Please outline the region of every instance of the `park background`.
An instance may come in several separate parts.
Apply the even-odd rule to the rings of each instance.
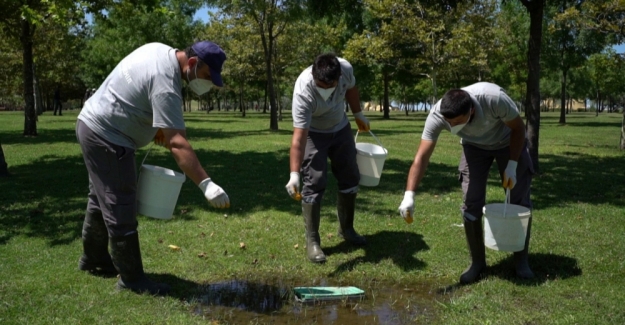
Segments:
[[[0,0],[6,14],[1,17],[0,151],[8,177],[0,178],[0,273],[0,322],[8,324],[96,323],[189,324],[281,324],[428,323],[451,324],[624,324],[622,287],[625,271],[622,216],[624,212],[623,107],[623,6],[621,1],[371,1],[365,0],[327,1],[22,1]],[[75,270],[81,247],[80,234],[88,182],[74,133],[75,122],[87,90],[98,86],[119,60],[143,43],[158,41],[182,49],[200,39],[210,39],[221,45],[228,54],[224,72],[225,88],[199,98],[185,89],[185,114],[190,140],[207,170],[230,195],[234,207],[225,212],[211,209],[193,184],[184,183],[173,220],[165,221],[139,216],[144,263],[149,276],[175,286],[171,297],[157,298],[114,291],[115,279],[100,279]],[[411,227],[405,224],[396,211],[430,104],[449,89],[479,81],[495,82],[505,88],[522,111],[540,171],[533,184],[535,222],[529,260],[538,278],[528,281],[515,280],[509,253],[487,251],[489,267],[484,280],[472,286],[456,286],[458,275],[469,263],[458,211],[461,201],[456,169],[460,151],[457,138],[443,135],[417,198],[419,214]],[[360,188],[357,226],[371,244],[362,250],[348,247],[336,238],[335,189],[329,189],[323,209],[322,244],[331,261],[319,267],[306,262],[299,206],[285,195],[291,127],[290,96],[296,76],[321,52],[333,51],[353,62],[364,106],[382,109],[364,112],[389,153],[382,180],[377,188]],[[295,285],[357,285],[367,291],[366,301],[316,307],[293,305],[287,292]],[[177,169],[165,149],[152,151],[150,163]],[[489,202],[502,202],[503,194],[493,169],[488,195]],[[64,116],[51,115],[55,87],[61,88]],[[267,299],[280,302],[259,309]],[[358,141],[372,140],[361,134]]]

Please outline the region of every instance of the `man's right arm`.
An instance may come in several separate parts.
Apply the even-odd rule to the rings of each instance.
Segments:
[[[434,150],[436,145],[436,141],[426,140],[422,139],[412,164],[410,169],[406,186],[406,191],[416,191],[424,175],[426,170],[429,163],[430,158]]]
[[[192,147],[186,138],[186,130],[168,129],[162,129],[163,131],[165,146],[170,149],[171,152],[178,165],[187,176],[197,185],[202,181],[208,177],[208,175],[201,165]]]
[[[208,201],[213,207],[220,208],[226,208],[230,207],[229,197],[221,187],[214,183],[202,166],[193,149],[187,139],[185,130],[171,129],[163,129],[163,134],[165,138],[165,145],[171,152],[178,165],[183,171],[200,189]]]
[[[414,199],[415,193],[424,175],[429,163],[429,160],[434,150],[436,143],[436,141],[422,139],[410,169],[406,186],[406,190],[404,194],[404,197],[399,207],[399,211],[401,215],[406,221],[408,223],[412,223],[414,212],[414,206],[415,208]]]
[[[299,173],[303,159],[305,148],[308,131],[308,129],[294,128],[290,150],[290,171]]]
[[[293,133],[290,151],[290,179],[286,186],[288,194],[294,199],[299,200],[301,199],[300,192],[300,176],[299,171],[301,167],[305,150],[305,147],[307,139],[308,129],[304,129],[295,127]]]

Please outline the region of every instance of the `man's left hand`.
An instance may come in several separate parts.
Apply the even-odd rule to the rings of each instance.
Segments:
[[[517,161],[509,160],[503,176],[503,187],[507,189],[513,189],[516,184],[516,171],[518,163]]]
[[[370,131],[370,124],[369,120],[365,117],[362,111],[361,112],[355,113],[354,114],[355,120],[358,127],[358,131],[362,132],[366,132]]]

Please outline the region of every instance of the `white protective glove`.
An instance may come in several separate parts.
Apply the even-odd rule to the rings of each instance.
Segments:
[[[198,186],[202,191],[205,197],[213,207],[220,208],[230,208],[230,203],[229,198],[225,191],[218,185],[211,181],[211,178],[205,178]]]
[[[509,189],[513,189],[516,184],[516,171],[518,163],[517,161],[509,160],[503,176],[503,187]]]
[[[361,112],[355,113],[353,114],[355,118],[355,121],[358,127],[358,131],[362,132],[366,132],[370,131],[370,124],[369,120],[365,117],[362,111]]]
[[[413,191],[406,191],[404,195],[404,198],[399,207],[399,211],[401,215],[406,221],[407,222],[411,224],[414,213],[414,200],[415,192]]]
[[[288,193],[293,199],[297,200],[301,200],[300,187],[300,176],[298,172],[291,172],[290,175],[290,179],[286,186],[285,187]]]

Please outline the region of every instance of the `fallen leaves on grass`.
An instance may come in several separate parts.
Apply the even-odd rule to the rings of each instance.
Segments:
[[[173,245],[169,245],[168,247],[173,250],[175,251],[179,251],[181,248],[179,246]]]

